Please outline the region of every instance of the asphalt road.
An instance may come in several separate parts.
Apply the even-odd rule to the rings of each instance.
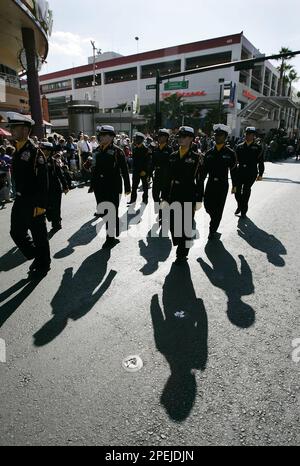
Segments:
[[[293,358],[293,340],[300,338],[299,313],[300,216],[300,165],[291,160],[283,163],[267,163],[264,181],[254,184],[248,219],[241,222],[233,213],[237,204],[229,193],[220,230],[222,240],[207,244],[208,216],[202,208],[196,215],[199,237],[190,252],[189,265],[181,268],[173,265],[175,252],[169,238],[149,238],[146,219],[151,204],[140,214],[141,222],[131,226],[122,234],[120,243],[110,251],[101,249],[104,239],[97,235],[99,221],[94,218],[94,198],[85,188],[76,188],[63,198],[63,228],[51,238],[52,267],[47,277],[37,284],[26,281],[28,266],[9,237],[10,205],[0,212],[0,340],[6,347],[6,362],[0,362],[0,445],[242,445],[299,445],[300,357]],[[139,355],[144,365],[138,372],[127,372],[122,365],[123,359],[130,355]],[[130,219],[136,223],[138,219],[131,213]]]

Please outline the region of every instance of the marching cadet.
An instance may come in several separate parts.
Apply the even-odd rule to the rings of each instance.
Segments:
[[[148,203],[148,180],[149,174],[151,167],[151,157],[149,149],[144,144],[145,139],[145,135],[143,133],[137,132],[134,136],[133,146],[132,151],[132,189],[131,196],[130,200],[128,204],[135,203],[137,198],[137,191],[140,181],[142,181],[143,193],[142,201],[146,204]]]
[[[124,152],[118,146],[114,144],[115,131],[113,126],[106,125],[97,128],[97,137],[100,144],[93,153],[91,183],[90,192],[94,191],[98,208],[101,203],[110,203],[112,209],[105,209],[109,217],[112,221],[113,225],[109,226],[109,220],[106,224],[107,236],[103,247],[113,247],[118,241],[115,237],[119,237],[119,216],[118,211],[120,199],[122,192],[122,177],[124,183],[125,191],[125,195],[130,195],[130,182],[127,164],[125,158]],[[99,215],[103,216],[103,212]]]
[[[245,218],[248,210],[248,204],[251,193],[251,188],[255,181],[261,181],[264,173],[264,165],[263,150],[261,146],[255,142],[256,131],[256,127],[247,127],[245,131],[245,141],[242,143],[237,145],[236,150],[238,166],[236,191],[235,196],[238,205],[235,213],[236,215],[240,213],[242,218]]]
[[[41,142],[40,146],[46,157],[47,161],[49,185],[48,201],[46,213],[47,220],[52,223],[52,231],[54,232],[59,230],[62,228],[61,223],[61,204],[62,192],[67,194],[69,190],[67,181],[62,168],[63,164],[59,156],[60,153],[55,151],[52,144],[48,142]]]
[[[12,208],[11,219],[11,229],[10,234],[15,243],[27,259],[34,259],[29,269],[29,278],[41,278],[45,276],[50,269],[50,251],[47,233],[45,213],[46,212],[48,191],[48,178],[47,167],[45,157],[41,150],[35,145],[29,137],[32,127],[35,123],[30,117],[13,112],[7,112],[8,123],[16,146],[16,151],[13,158],[13,172],[16,188],[16,198]],[[32,239],[28,234],[29,229],[31,231]]]
[[[232,184],[232,194],[236,189],[237,167],[236,156],[233,150],[226,144],[226,140],[230,131],[229,127],[223,124],[215,124],[213,127],[215,138],[215,147],[207,151],[204,157],[204,163],[200,174],[202,185],[202,193],[204,193],[204,206],[211,218],[208,240],[212,240],[218,237],[217,230],[221,221],[228,191],[228,173],[230,169]],[[208,174],[208,180],[204,191],[204,181]],[[201,196],[201,201],[203,196]]]
[[[163,209],[170,205],[170,228],[173,245],[177,246],[175,264],[180,265],[186,263],[192,239],[193,219],[195,210],[200,209],[202,205],[201,200],[201,183],[199,183],[199,173],[201,169],[202,159],[202,155],[193,150],[194,128],[187,126],[179,127],[178,136],[179,149],[169,156],[169,169],[167,178],[163,188],[161,208]],[[175,204],[180,207],[180,212],[175,206]],[[164,212],[163,214],[163,223],[164,221]]]
[[[158,207],[161,201],[163,188],[164,183],[168,176],[170,162],[169,159],[170,155],[173,151],[172,147],[168,145],[169,135],[169,131],[166,129],[160,129],[158,132],[158,146],[153,150],[152,157],[151,171],[153,178],[152,194],[154,202],[155,213],[159,215],[159,222],[161,225],[161,209]]]

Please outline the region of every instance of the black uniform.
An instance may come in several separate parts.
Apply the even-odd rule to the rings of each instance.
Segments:
[[[92,171],[91,180],[91,187],[95,194],[97,205],[103,202],[111,202],[115,207],[115,232],[117,237],[119,234],[119,221],[118,210],[120,198],[122,191],[122,176],[124,182],[125,192],[130,192],[130,182],[127,164],[125,158],[124,152],[117,146],[112,143],[104,149],[99,146],[93,153]],[[106,227],[108,230],[108,223],[106,223]],[[108,234],[108,237],[113,237],[112,235]]]
[[[200,200],[202,201],[203,195],[204,193],[204,206],[211,218],[210,225],[210,234],[214,234],[218,229],[222,216],[228,191],[228,171],[230,170],[233,186],[236,187],[236,179],[237,171],[236,156],[234,151],[230,148],[231,147],[224,145],[219,152],[216,147],[213,148],[207,151],[204,157],[204,161],[200,176],[201,176],[202,188],[202,195]],[[204,181],[208,174],[208,180],[204,191]]]
[[[35,259],[36,268],[42,271],[48,271],[51,262],[49,244],[47,233],[45,214],[34,217],[34,209],[38,207],[46,209],[47,205],[48,189],[48,179],[47,166],[44,154],[29,138],[24,146],[14,154],[12,167],[16,188],[16,199],[12,208],[11,219],[11,229],[10,233],[13,240],[27,259]],[[28,230],[31,230],[32,238],[28,235]]]
[[[161,150],[159,146],[153,150],[152,157],[151,171],[153,178],[152,194],[155,204],[155,212],[162,212],[157,208],[162,198],[162,194],[165,180],[169,177],[170,163],[170,156],[173,151],[171,147],[166,144]]]
[[[130,203],[134,203],[137,198],[137,191],[140,181],[142,181],[143,193],[143,197],[142,199],[144,203],[148,203],[148,177],[150,173],[151,167],[151,156],[148,148],[143,144],[139,147],[134,145],[132,152],[132,168],[133,172],[132,177],[132,191],[131,196]],[[141,176],[141,172],[145,172],[145,175]]]
[[[49,183],[49,190],[47,210],[46,214],[48,221],[52,222],[52,228],[61,228],[61,204],[62,192],[68,190],[68,184],[63,171],[62,166],[62,162],[53,156],[49,156],[47,160]]]
[[[251,193],[251,188],[257,177],[257,175],[262,176],[264,172],[264,166],[263,151],[261,146],[255,142],[249,145],[245,142],[237,145],[236,150],[238,165],[237,187],[235,196],[238,204],[238,208],[237,212],[240,211],[242,215],[246,215],[248,208],[248,203]]]
[[[190,246],[186,243],[192,239],[192,234],[194,210],[195,204],[201,200],[201,185],[199,175],[202,168],[202,155],[193,151],[192,146],[187,153],[181,159],[179,150],[174,152],[169,156],[169,169],[163,189],[163,199],[170,204],[177,202],[180,205],[182,214],[181,219],[181,235],[176,235],[176,226],[180,227],[178,217],[176,220],[176,212],[171,209],[170,222],[170,227],[173,244],[177,246],[176,254],[178,258],[185,258],[188,254]]]

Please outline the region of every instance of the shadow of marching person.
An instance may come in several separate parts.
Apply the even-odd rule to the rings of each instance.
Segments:
[[[255,320],[255,312],[251,306],[242,301],[242,296],[250,295],[254,293],[254,288],[252,272],[246,260],[242,254],[238,256],[241,262],[240,270],[239,272],[237,263],[231,254],[225,248],[221,241],[217,240],[213,242],[208,242],[205,248],[206,255],[212,265],[207,264],[201,257],[198,261],[212,284],[221,289],[226,293],[228,299],[227,310],[227,316],[231,323],[241,328],[247,328],[254,324]]]
[[[11,287],[0,294],[0,302],[4,301],[10,296],[22,288],[23,288],[20,292],[9,301],[4,304],[0,307],[0,327],[4,324],[9,317],[15,312],[34,290],[38,285],[45,277],[33,280],[27,279],[22,279]]]
[[[53,318],[34,334],[34,342],[35,346],[42,346],[47,344],[56,338],[66,327],[69,319],[77,320],[86,315],[93,307],[110,286],[117,272],[111,269],[104,280],[106,274],[110,255],[110,249],[102,249],[89,256],[82,264],[74,275],[71,267],[66,269],[59,288],[51,302]]]
[[[66,257],[73,253],[76,247],[86,245],[90,243],[97,235],[97,225],[92,225],[93,222],[97,221],[97,219],[93,218],[81,226],[79,230],[74,233],[68,240],[68,245],[64,248],[56,253],[54,256],[54,258],[58,259]]]
[[[163,262],[166,261],[170,254],[172,247],[172,243],[169,237],[166,237],[157,233],[157,231],[160,227],[158,223],[155,223],[149,231],[146,236],[145,240],[139,240],[140,255],[144,257],[147,262],[140,270],[144,275],[149,275],[153,273],[157,270],[159,266],[159,262]]]
[[[154,331],[154,336],[157,349],[164,355],[170,366],[171,374],[164,388],[160,400],[170,418],[177,422],[182,422],[188,417],[193,407],[197,391],[196,376],[196,370],[205,371],[208,355],[207,341],[208,335],[208,324],[206,312],[202,300],[196,297],[191,277],[189,267],[186,263],[182,268],[173,264],[164,284],[162,299],[163,307],[162,311],[157,295],[152,296],[151,307],[151,314]]]
[[[14,247],[11,249],[0,258],[0,272],[3,271],[8,271],[21,265],[27,261],[28,259],[23,256],[23,255],[17,247]]]
[[[285,246],[274,236],[259,228],[247,217],[244,219],[240,218],[238,222],[238,235],[242,238],[252,247],[266,254],[269,262],[278,267],[282,267],[285,266],[285,260],[280,256],[288,254],[287,253]]]

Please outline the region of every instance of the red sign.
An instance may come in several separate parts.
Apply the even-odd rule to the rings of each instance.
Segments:
[[[189,97],[204,96],[208,94],[204,91],[193,91],[191,92],[177,92],[176,95],[182,97]],[[165,92],[161,94],[162,98],[164,98],[168,97],[174,93],[169,92]]]
[[[250,100],[256,100],[257,97],[250,92],[251,91],[245,90],[243,92],[243,96]]]

